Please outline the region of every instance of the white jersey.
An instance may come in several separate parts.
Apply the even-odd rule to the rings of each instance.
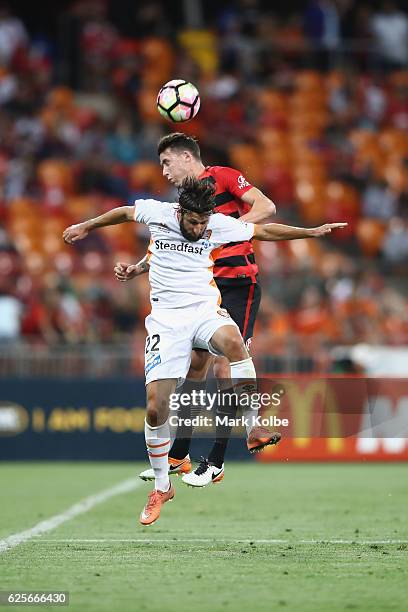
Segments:
[[[152,237],[148,248],[149,278],[151,289],[150,299],[153,308],[171,309],[184,307],[205,301],[216,304],[221,302],[220,294],[213,277],[214,260],[219,256],[221,246],[230,242],[247,241],[253,237],[254,224],[246,223],[219,213],[211,215],[207,228],[202,239],[192,242],[182,236],[177,215],[177,204],[150,200],[135,200],[134,221],[148,225]]]

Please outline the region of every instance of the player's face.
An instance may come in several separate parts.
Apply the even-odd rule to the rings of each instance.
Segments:
[[[173,184],[178,187],[185,178],[191,174],[191,167],[192,155],[187,151],[172,150],[172,148],[168,148],[159,155],[160,163],[163,172],[163,176]]]
[[[180,214],[180,229],[183,236],[188,240],[194,242],[200,240],[203,236],[207,228],[210,217],[210,215],[204,214],[200,214],[192,212],[185,212]]]

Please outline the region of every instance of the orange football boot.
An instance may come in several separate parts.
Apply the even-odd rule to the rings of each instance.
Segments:
[[[192,465],[189,454],[185,458],[181,459],[174,459],[170,457],[168,459],[168,475],[173,475],[186,474],[192,471]],[[139,475],[140,478],[145,481],[155,481],[154,469],[150,468],[141,472]]]
[[[274,445],[278,443],[281,438],[281,434],[278,432],[270,432],[267,428],[260,426],[252,428],[249,434],[247,440],[247,447],[250,453],[260,452],[264,448],[269,445]]]
[[[170,501],[174,498],[175,494],[174,487],[170,484],[169,488],[167,492],[162,492],[155,489],[149,494],[147,503],[143,509],[140,515],[140,523],[145,526],[148,526],[154,523],[160,517],[160,513],[162,505],[168,501]]]
[[[169,470],[169,474],[186,474],[192,471],[192,463],[188,454],[184,459],[174,459],[168,456]]]

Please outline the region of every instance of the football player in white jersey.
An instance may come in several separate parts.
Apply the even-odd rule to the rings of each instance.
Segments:
[[[97,228],[124,222],[134,221],[147,224],[152,235],[149,250],[149,279],[151,287],[151,312],[145,320],[147,335],[145,357],[145,370],[147,403],[145,425],[145,436],[148,456],[155,475],[155,488],[149,495],[148,500],[140,515],[141,524],[150,525],[159,518],[162,505],[174,497],[175,492],[168,475],[168,453],[170,445],[169,418],[169,402],[179,380],[185,378],[190,365],[192,346],[199,342],[215,354],[222,354],[230,361],[231,377],[239,396],[243,386],[248,394],[256,390],[256,372],[237,325],[220,306],[220,295],[213,279],[212,269],[217,249],[228,242],[252,239],[271,241],[323,236],[336,228],[344,227],[347,223],[334,223],[308,229],[273,223],[262,225],[242,222],[222,214],[213,214],[214,202],[212,187],[194,178],[186,178],[180,187],[178,204],[147,200],[137,200],[133,206],[118,207],[98,217],[67,228],[62,235],[68,245],[86,237],[89,232]],[[273,443],[281,435],[257,426],[259,436],[263,435],[267,443]],[[251,433],[253,423],[248,419],[247,436]]]

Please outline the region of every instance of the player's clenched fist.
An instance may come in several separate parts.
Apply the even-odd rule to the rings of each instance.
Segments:
[[[86,237],[89,231],[86,223],[82,223],[70,226],[64,230],[63,234],[63,238],[66,243],[71,244]]]
[[[130,280],[138,275],[144,273],[139,268],[138,264],[130,264],[119,262],[117,262],[114,268],[115,275],[118,281],[124,282]]]

